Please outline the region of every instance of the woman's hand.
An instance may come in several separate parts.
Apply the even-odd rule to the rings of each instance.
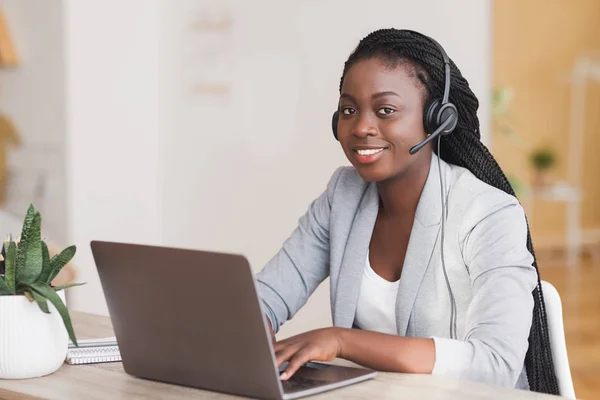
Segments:
[[[311,361],[331,361],[340,355],[342,351],[341,341],[338,328],[324,328],[303,333],[278,342],[274,346],[278,368],[287,361],[290,363],[281,375],[281,380],[287,380],[305,363]]]
[[[383,371],[410,373],[431,374],[435,361],[435,342],[430,338],[404,337],[365,330],[334,327],[310,331],[275,343],[274,347],[278,368],[288,360],[288,365],[281,375],[281,380],[287,380],[305,363],[311,361],[330,361],[336,358],[345,359],[367,368]]]

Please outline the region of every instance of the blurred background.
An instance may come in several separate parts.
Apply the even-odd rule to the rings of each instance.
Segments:
[[[339,81],[344,62],[360,39],[373,30],[386,27],[416,29],[437,39],[459,67],[479,99],[482,139],[507,173],[528,215],[542,278],[556,286],[562,298],[568,349],[577,396],[590,399],[600,388],[600,249],[600,155],[600,112],[600,3],[596,0],[498,0],[430,1],[380,0],[361,1],[323,0],[4,0],[0,2],[0,234],[18,233],[29,202],[42,211],[44,236],[61,248],[74,243],[79,248],[67,279],[88,283],[67,293],[71,310],[108,314],[88,243],[94,239],[165,245],[244,253],[257,272],[276,253],[312,200],[322,192],[334,169],[348,163],[331,133],[330,119],[337,103]],[[328,283],[324,282],[301,312],[280,333],[285,336],[307,329],[330,325]]]

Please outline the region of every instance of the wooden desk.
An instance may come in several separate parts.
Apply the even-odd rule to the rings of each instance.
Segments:
[[[136,378],[125,374],[121,363],[110,363],[72,366],[65,363],[59,370],[49,376],[26,380],[0,380],[0,399],[132,399],[136,398],[153,399],[239,399],[240,397],[227,395]],[[363,399],[477,399],[498,400],[511,399],[515,400],[556,399],[557,397],[544,395],[525,391],[507,389],[476,383],[452,380],[434,376],[388,373],[380,373],[372,380],[307,398],[312,400],[346,398]],[[75,330],[79,338],[105,337],[114,335],[109,317],[73,312],[71,314]]]

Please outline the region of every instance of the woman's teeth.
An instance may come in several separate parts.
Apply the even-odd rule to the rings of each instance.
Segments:
[[[375,154],[380,152],[384,150],[384,148],[380,148],[378,149],[359,150],[357,150],[357,153],[362,156],[365,156]]]

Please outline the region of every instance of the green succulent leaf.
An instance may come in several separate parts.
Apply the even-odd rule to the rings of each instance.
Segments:
[[[74,256],[76,252],[76,246],[73,245],[66,248],[59,254],[55,255],[50,261],[50,269],[51,271],[46,283],[50,284],[62,269]]]
[[[61,286],[53,287],[54,290],[57,291],[73,287],[85,285],[87,283],[71,283],[69,284],[63,285]]]
[[[26,259],[27,251],[27,238],[34,220],[36,213],[34,206],[30,205],[29,207],[23,223],[22,231],[17,253],[16,268],[20,270],[24,267]]]
[[[17,250],[17,260],[16,279],[21,282],[30,283],[35,282],[42,270],[42,264],[41,225],[41,215],[36,211],[29,226],[24,225],[23,234]],[[29,217],[29,210],[25,223],[26,225]]]
[[[41,282],[50,283],[48,280],[51,274],[52,270],[51,271],[49,252],[48,248],[45,242],[43,241],[41,242],[42,248],[42,271],[38,277],[37,281]]]
[[[23,295],[31,302],[35,301],[35,297],[34,299],[32,292],[28,290],[24,290],[26,291],[23,291]]]
[[[5,277],[6,283],[12,291],[12,294],[15,294],[16,284],[16,259],[17,247],[15,242],[11,240],[10,243],[5,243],[4,247],[5,247],[6,256],[5,263]]]
[[[34,291],[30,293],[32,294],[34,299],[37,303],[40,309],[45,313],[49,314],[50,312],[47,301],[47,299]]]
[[[58,295],[48,284],[39,282],[35,282],[28,285],[33,291],[47,299],[55,306],[62,318],[66,329],[72,342],[78,347],[78,344],[74,332],[69,314],[67,309],[61,298]]]
[[[2,276],[0,276],[0,295],[9,295],[14,293],[14,292],[7,284],[4,277]]]

